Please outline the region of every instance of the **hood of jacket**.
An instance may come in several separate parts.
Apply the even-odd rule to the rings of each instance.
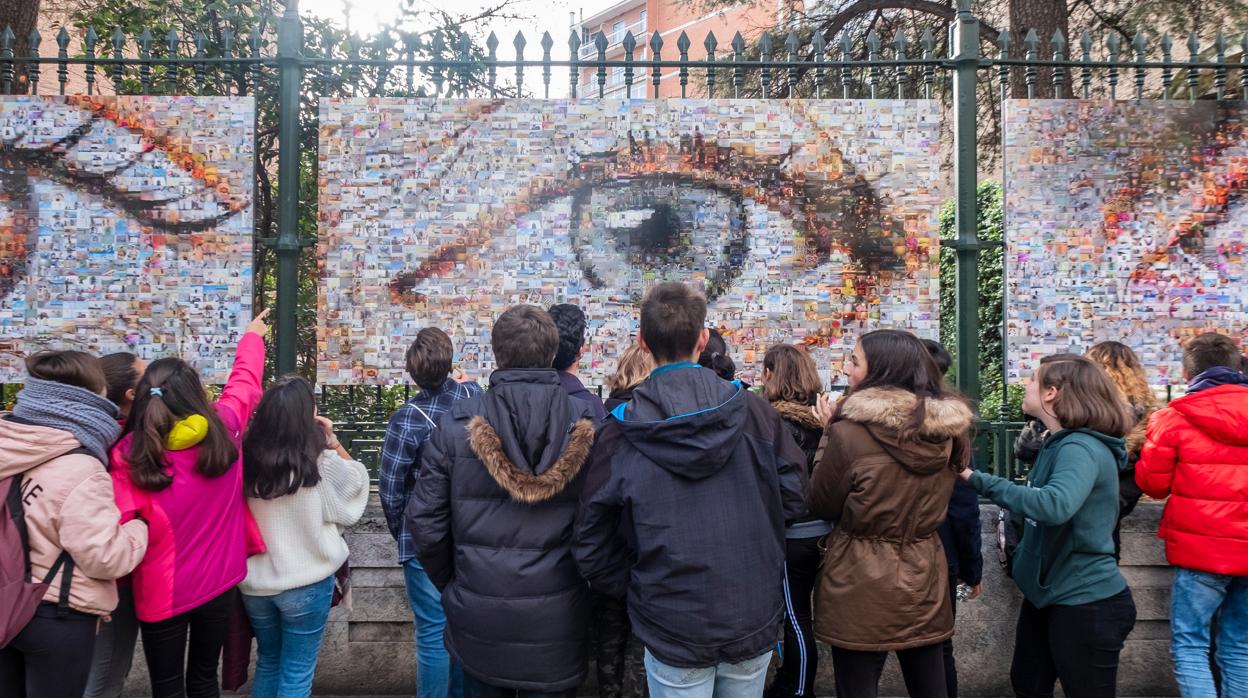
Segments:
[[[1248,431],[1243,428],[1248,422],[1248,385],[1227,384],[1202,390],[1181,397],[1171,402],[1169,406],[1183,415],[1198,429],[1220,443],[1241,446],[1248,445]]]
[[[806,429],[817,430],[823,430],[823,425],[813,413],[811,406],[789,401],[780,400],[769,403],[785,421],[791,422]]]
[[[1110,436],[1100,432],[1084,428],[1075,429],[1064,429],[1051,435],[1044,444],[1044,450],[1056,449],[1061,442],[1076,435],[1080,435],[1093,438],[1102,443],[1109,449],[1116,461],[1118,468],[1122,468],[1127,459],[1126,438]]]
[[[79,441],[69,432],[53,428],[23,423],[4,417],[0,422],[0,453],[4,454],[0,461],[0,479],[6,478],[23,473],[80,447]]]
[[[534,503],[548,500],[561,492],[573,481],[588,457],[594,434],[593,421],[574,411],[554,369],[506,369],[494,372],[490,379],[490,389],[481,398],[483,415],[474,416],[467,425],[469,447],[485,466],[493,479],[516,501]]]
[[[631,401],[617,407],[611,415],[619,421],[621,434],[639,452],[672,474],[695,480],[709,477],[721,469],[742,437],[748,393],[739,383],[723,381],[713,371],[691,363],[684,362],[662,366],[655,370],[646,381],[634,389]]]
[[[949,462],[948,440],[969,431],[973,422],[973,414],[968,406],[960,400],[950,398],[926,400],[923,420],[918,429],[917,438],[903,439],[902,434],[910,422],[918,400],[914,394],[895,388],[870,388],[850,394],[841,405],[838,417],[862,424],[885,451],[906,469],[918,473],[932,473],[948,466]]]

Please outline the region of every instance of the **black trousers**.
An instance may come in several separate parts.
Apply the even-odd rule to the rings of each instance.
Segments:
[[[942,650],[945,674],[947,698],[958,698],[958,679],[954,651],[953,638],[951,637],[942,643]],[[953,613],[956,621],[957,603],[957,593],[958,581],[955,574],[949,573],[949,592]]]
[[[1102,601],[1075,606],[1053,606],[1041,609],[1024,600],[1017,625],[1015,650],[1011,670],[1011,683],[1018,698],[1049,698],[1053,697],[1055,681],[1060,681],[1067,698],[1113,698],[1116,694],[1116,683],[1119,655],[1136,619],[1136,609],[1129,588]]]
[[[833,647],[832,654],[837,698],[877,698],[878,686],[888,652],[862,652]],[[942,645],[940,643],[896,652],[907,689],[910,698],[946,698]]]
[[[465,673],[463,679],[464,698],[575,698],[578,692],[575,688],[557,692],[546,692],[514,689],[498,687],[488,684]]]
[[[7,647],[0,649],[0,696],[16,698],[62,698],[66,696],[82,696],[90,674],[99,616],[68,610],[58,618],[56,604],[41,603],[32,619]]]
[[[786,620],[783,638],[783,662],[768,693],[769,698],[789,698],[797,696],[814,696],[818,657],[813,628],[812,595],[818,578],[821,555],[819,548],[819,537],[786,540],[785,583]]]
[[[235,604],[236,589],[232,589],[192,610],[162,621],[140,623],[143,647],[148,666],[154,698],[216,698],[220,693],[218,668],[230,616]]]

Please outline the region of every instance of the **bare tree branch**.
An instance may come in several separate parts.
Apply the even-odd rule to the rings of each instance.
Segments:
[[[832,15],[823,22],[819,29],[823,34],[825,41],[832,42],[841,31],[853,20],[857,17],[870,12],[881,12],[885,10],[900,9],[913,11],[936,16],[952,22],[958,12],[951,6],[930,0],[859,0],[848,7]],[[1000,36],[999,30],[981,21],[981,37],[994,44]]]

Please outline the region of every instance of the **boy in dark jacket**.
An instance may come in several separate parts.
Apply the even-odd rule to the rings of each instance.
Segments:
[[[570,304],[561,304],[550,307],[549,312],[559,333],[559,346],[553,366],[559,373],[560,383],[569,396],[586,402],[590,407],[596,420],[603,420],[606,415],[602,401],[598,396],[586,389],[575,373],[578,365],[584,353],[584,344],[587,326],[585,313],[577,306]]]
[[[593,441],[593,416],[587,404],[567,396],[552,365],[558,345],[558,334],[549,313],[537,307],[521,305],[502,313],[492,329],[491,341],[497,366],[486,393],[452,403],[421,455],[421,473],[406,513],[422,567],[441,592],[447,620],[446,647],[464,671],[464,695],[513,695],[518,691],[572,696],[586,674],[586,646],[589,594],[572,557],[573,524],[584,478],[581,474]]]
[[[626,599],[634,633],[647,647],[645,659],[650,694],[656,698],[713,686],[714,692],[761,696],[772,648],[781,636],[783,615],[784,524],[806,513],[805,457],[770,406],[760,398],[694,363],[707,342],[705,299],[681,283],[654,286],[641,305],[640,341],[658,366],[634,392],[631,401],[616,408],[599,430],[577,524],[575,553],[580,570],[595,589]]]

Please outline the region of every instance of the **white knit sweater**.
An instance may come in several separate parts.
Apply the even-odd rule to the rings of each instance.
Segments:
[[[344,459],[333,451],[325,450],[318,461],[321,480],[315,487],[303,487],[295,493],[270,500],[248,498],[248,504],[262,534],[267,552],[250,557],[247,562],[248,574],[239,587],[243,594],[254,596],[270,596],[323,580],[332,575],[348,559],[349,551],[341,530],[358,522],[364,511],[369,493],[368,473],[364,465],[356,461]]]

